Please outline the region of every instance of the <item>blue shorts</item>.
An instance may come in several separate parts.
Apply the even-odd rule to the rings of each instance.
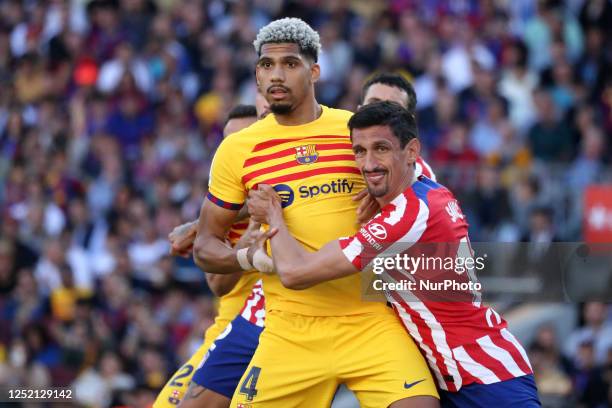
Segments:
[[[488,408],[492,407],[499,408],[537,408],[541,407],[538,397],[537,390],[533,376],[531,374],[492,384],[482,384],[474,383],[461,388],[458,392],[441,391],[440,395],[441,408]]]
[[[231,399],[238,384],[244,372],[249,364],[258,345],[260,334],[264,329],[248,321],[239,314],[215,340],[204,358],[202,363],[193,375],[192,382],[225,396]]]

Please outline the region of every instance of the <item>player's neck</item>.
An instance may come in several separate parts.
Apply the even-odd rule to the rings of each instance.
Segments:
[[[295,126],[307,124],[314,121],[319,118],[322,113],[322,108],[313,96],[310,98],[306,98],[301,104],[296,106],[291,112],[285,115],[281,115],[275,114],[275,118],[278,124],[285,126]]]

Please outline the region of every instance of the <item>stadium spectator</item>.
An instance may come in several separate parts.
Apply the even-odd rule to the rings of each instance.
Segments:
[[[509,104],[509,118],[514,127],[523,133],[531,125],[534,120],[534,104],[532,94],[539,82],[539,78],[536,72],[529,68],[527,62],[527,50],[525,44],[519,40],[517,40],[504,49],[502,56],[502,75],[498,87],[500,94],[508,100]]]
[[[459,112],[457,97],[448,88],[447,84],[444,79],[436,78],[436,100],[433,106],[424,109],[419,116],[419,131],[420,139],[426,151],[432,151],[446,141],[444,136],[449,130],[458,118]],[[418,96],[418,89],[416,89],[417,93]]]
[[[529,50],[529,56],[530,66],[537,70],[541,70],[549,66],[553,62],[550,52],[552,47],[552,43],[555,38],[562,38],[563,42],[568,45],[568,57],[576,61],[582,52],[583,40],[581,29],[573,15],[563,15],[563,11],[557,1],[541,1],[537,3],[537,14],[528,21],[525,28],[524,37]]]
[[[603,367],[596,362],[595,355],[594,345],[590,340],[586,340],[577,347],[574,363],[575,365],[572,375],[575,390],[578,395],[579,401],[587,406],[605,406],[608,398],[607,394],[609,386],[604,378],[604,374]]]
[[[454,168],[452,174],[444,175],[449,178],[450,183],[464,190],[468,188],[465,180],[472,180],[475,172],[475,166],[479,163],[480,159],[478,152],[473,149],[470,144],[468,131],[469,124],[460,120],[450,122],[448,128],[440,133],[440,141],[438,147],[431,152],[431,157],[434,167],[441,166],[444,168]]]
[[[569,358],[575,360],[588,357],[588,361],[592,360],[592,364],[600,365],[607,361],[608,351],[612,345],[612,325],[608,318],[609,311],[606,304],[599,302],[589,302],[584,305],[583,313],[582,317],[585,325],[573,332],[566,341],[564,345],[564,351]],[[584,350],[580,348],[585,345]],[[588,362],[585,359],[584,363]]]
[[[569,367],[569,362],[564,359],[559,350],[558,345],[559,342],[553,327],[546,325],[539,328],[534,341],[529,348],[528,352],[534,371],[538,390],[544,405],[562,406],[567,398],[571,398],[573,386],[570,376],[568,375]]]
[[[541,89],[535,91],[534,97],[535,107],[537,112],[534,125],[529,129],[528,136],[528,141],[530,148],[535,158],[546,161],[567,161],[571,159],[573,155],[573,145],[570,132],[568,126],[563,120],[561,115],[555,105],[552,97],[548,91]]]
[[[478,171],[477,176],[477,186],[460,200],[471,210],[466,214],[470,222],[470,231],[472,238],[475,242],[482,242],[497,241],[500,232],[500,228],[511,221],[511,214],[508,193],[504,187],[498,182],[499,174],[498,169],[484,164]]]
[[[120,358],[115,352],[105,352],[101,356],[95,367],[91,367],[80,374],[73,384],[75,396],[75,399],[81,403],[94,406],[107,406],[112,402],[114,393],[132,389],[134,386],[134,379],[128,374],[123,371]]]

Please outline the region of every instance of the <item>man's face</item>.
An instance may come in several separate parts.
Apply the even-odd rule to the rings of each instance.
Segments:
[[[399,139],[392,132],[389,126],[383,125],[379,125],[361,129],[354,129],[352,133],[352,141],[356,162],[366,182],[369,193],[374,197],[388,202],[401,193],[412,180],[414,173],[414,162],[418,156],[419,144],[418,139],[412,139],[402,150]]]
[[[233,133],[235,133],[249,126],[257,121],[257,117],[253,116],[251,117],[237,118],[231,119],[228,121],[223,130],[223,134],[224,138]]]
[[[368,88],[364,96],[363,103],[364,106],[375,102],[386,101],[396,102],[406,109],[408,108],[408,96],[406,92],[400,88],[380,83],[375,83]]]
[[[299,45],[292,43],[269,43],[261,46],[261,54],[256,69],[256,76],[259,90],[270,105],[270,111],[276,114],[285,115],[290,113],[314,92],[313,85],[319,77],[319,66],[300,53]]]

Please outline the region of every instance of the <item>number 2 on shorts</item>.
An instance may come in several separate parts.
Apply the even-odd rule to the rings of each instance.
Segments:
[[[184,382],[179,382],[178,380],[186,377],[190,375],[194,368],[192,365],[187,364],[182,367],[177,374],[172,380],[170,384],[170,386],[177,387],[183,387]]]

